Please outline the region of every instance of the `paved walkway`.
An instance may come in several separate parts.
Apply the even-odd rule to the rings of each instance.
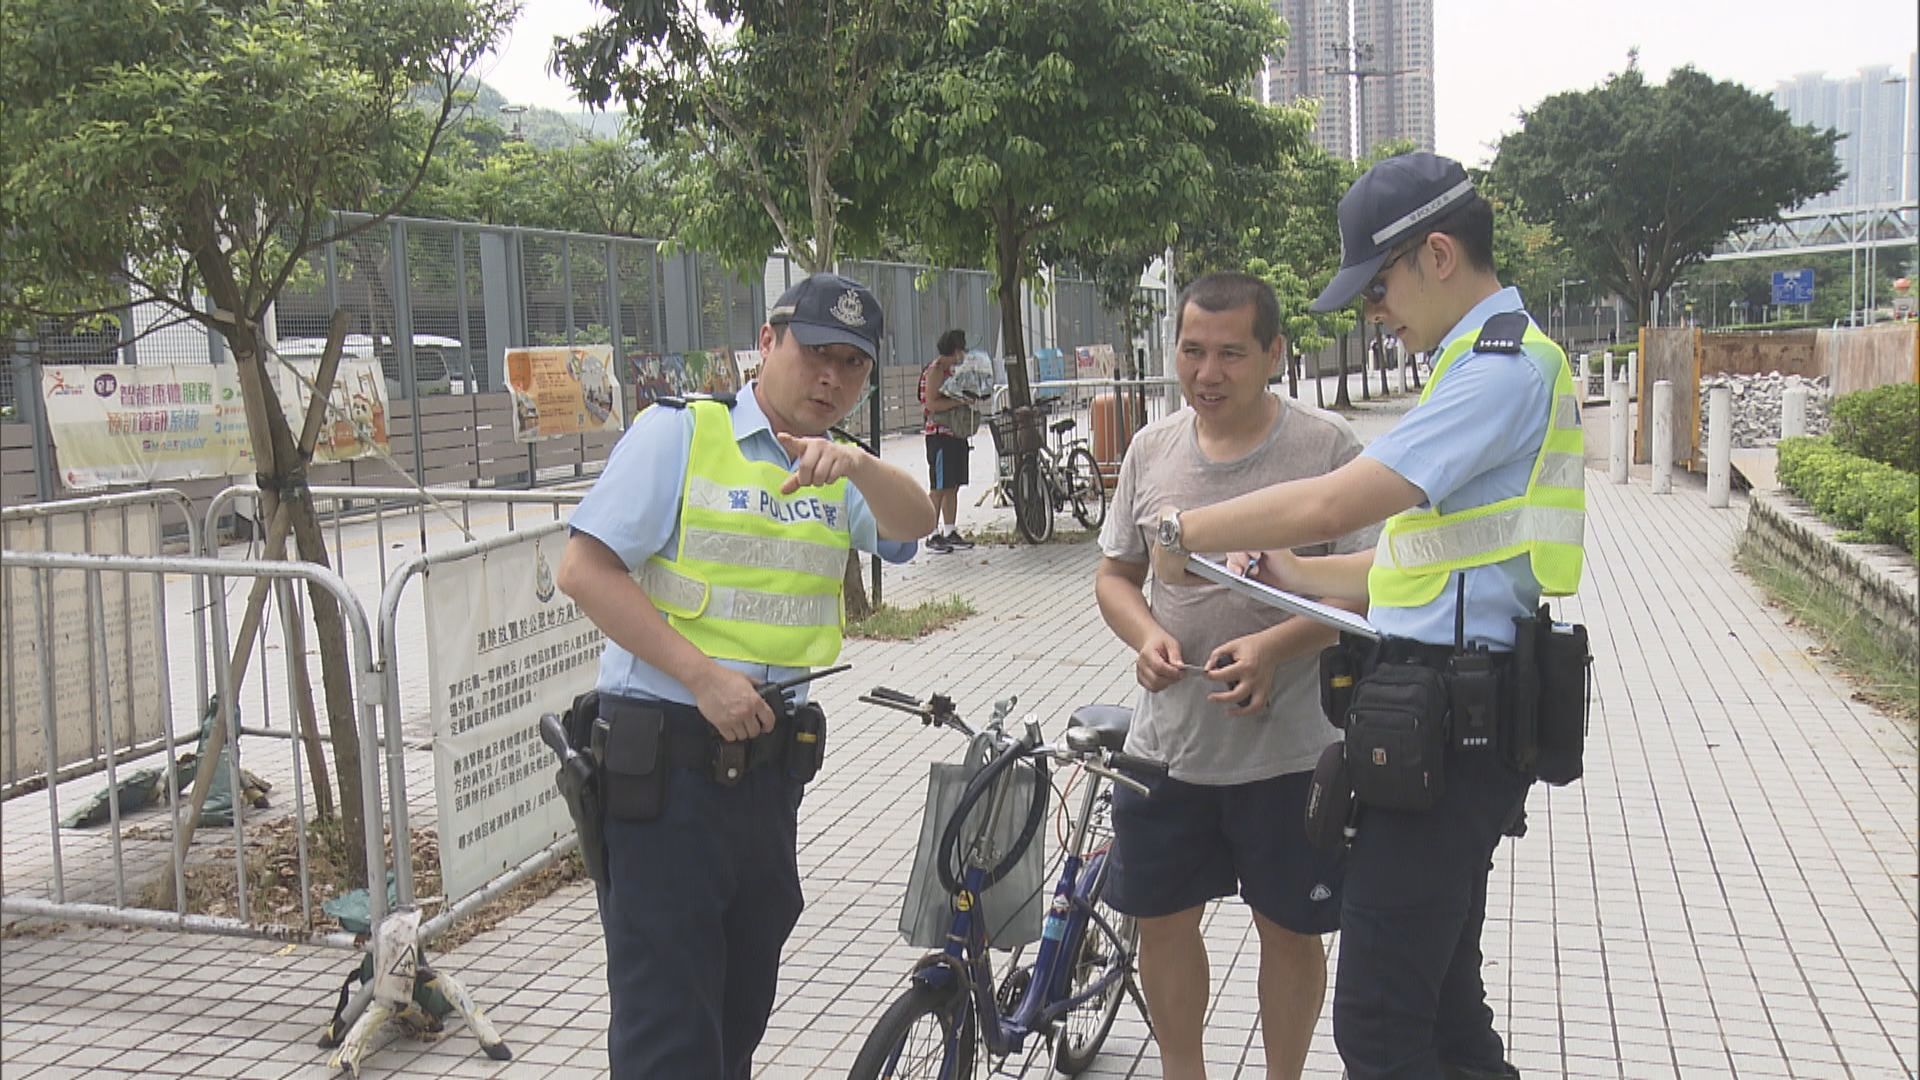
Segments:
[[[1489,992],[1513,1059],[1529,1077],[1913,1077],[1918,1062],[1915,732],[1851,700],[1848,685],[1812,653],[1810,641],[1728,565],[1745,509],[1713,511],[1683,477],[1670,497],[1606,483],[1604,471],[1589,473],[1589,576],[1567,612],[1590,625],[1598,657],[1587,778],[1574,786],[1533,792],[1530,835],[1497,855],[1486,935]],[[947,692],[974,713],[1011,691],[1056,734],[1073,704],[1132,698],[1130,659],[1101,624],[1091,602],[1092,545],[1055,545],[924,556],[887,578],[890,601],[963,594],[979,612],[955,629],[913,644],[853,643],[847,655],[857,668],[819,688],[836,725],[830,767],[803,807],[800,861],[810,904],[794,937],[759,1073],[771,1077],[839,1077],[916,957],[894,933],[930,762],[955,756],[958,740],[854,701],[870,685]],[[9,1080],[91,1076],[322,1076],[324,1054],[312,1046],[348,958],[325,949],[162,933],[85,929],[0,941],[0,1070]],[[432,1044],[397,1037],[371,1058],[367,1076],[590,1077],[604,1072],[604,956],[589,890],[574,886],[437,960],[466,980],[516,1048],[515,1062],[492,1064],[462,1030]],[[1244,906],[1217,904],[1206,922],[1214,984],[1207,1045],[1215,1076],[1263,1076],[1253,988],[1257,950]],[[1092,1076],[1156,1077],[1159,1068],[1144,1025],[1128,1006]],[[1340,1075],[1325,1014],[1309,1062],[1309,1076]],[[918,455],[911,440],[887,454]]]

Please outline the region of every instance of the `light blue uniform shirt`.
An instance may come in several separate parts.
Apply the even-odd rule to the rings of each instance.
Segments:
[[[693,411],[657,405],[644,411],[617,443],[602,474],[570,518],[570,529],[595,537],[617,555],[632,572],[657,553],[672,559],[678,552],[679,511],[689,460],[694,421]],[[695,696],[681,683],[609,640],[601,659],[596,687],[604,693],[692,704]],[[791,468],[791,460],[777,440],[749,382],[739,393],[730,418],[743,457]],[[861,494],[850,482],[847,487],[847,516],[852,546],[894,562],[906,562],[916,554],[917,542],[880,541],[872,512]],[[805,670],[721,659],[717,662],[756,681],[780,680],[803,674]],[[804,701],[804,686],[796,695]]]
[[[1484,353],[1469,351],[1457,358],[1433,392],[1388,433],[1374,440],[1363,452],[1417,486],[1427,498],[1422,505],[1452,513],[1522,495],[1544,439],[1552,402],[1552,386],[1543,383],[1536,363],[1524,353]],[[1503,651],[1512,649],[1515,633],[1512,619],[1536,612],[1541,591],[1526,555],[1465,571],[1465,641]],[[1418,608],[1371,605],[1367,617],[1383,634],[1442,645],[1455,642],[1456,578],[1450,577],[1439,599]],[[1443,345],[1464,334],[1475,334],[1492,316],[1524,308],[1518,289],[1507,287],[1477,303],[1443,339]]]

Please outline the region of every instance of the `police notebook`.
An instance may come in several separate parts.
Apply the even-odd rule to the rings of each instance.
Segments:
[[[1187,562],[1187,570],[1196,576],[1221,585],[1247,598],[1291,614],[1302,616],[1344,632],[1377,641],[1382,635],[1375,626],[1362,616],[1238,575],[1221,563],[1190,553]]]

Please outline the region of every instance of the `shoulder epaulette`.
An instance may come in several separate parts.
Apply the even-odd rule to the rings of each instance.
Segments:
[[[712,394],[663,395],[655,399],[655,403],[676,409],[684,409],[693,403],[709,401],[719,402],[730,409],[734,408],[737,400],[735,394],[729,392]]]
[[[1474,345],[1475,352],[1516,353],[1522,351],[1522,343],[1530,323],[1528,316],[1521,310],[1494,315],[1483,326]]]

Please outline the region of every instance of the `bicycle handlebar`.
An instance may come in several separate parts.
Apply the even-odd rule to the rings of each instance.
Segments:
[[[1155,760],[1095,746],[1083,749],[1039,740],[1002,732],[999,750],[1023,755],[1045,756],[1059,762],[1078,765],[1113,782],[1124,785],[1144,795],[1150,794],[1149,786],[1127,773],[1141,774],[1153,781],[1167,776],[1168,765]],[[924,705],[917,698],[881,685],[860,696],[861,701],[917,716],[925,723],[934,726],[950,726],[969,735],[973,734],[954,710],[951,700],[937,693]],[[1003,719],[1017,699],[1009,697],[996,707],[996,719]]]

